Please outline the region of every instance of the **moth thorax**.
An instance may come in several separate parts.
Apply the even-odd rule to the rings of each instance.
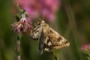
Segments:
[[[41,23],[45,23],[44,19],[43,21],[42,19]]]

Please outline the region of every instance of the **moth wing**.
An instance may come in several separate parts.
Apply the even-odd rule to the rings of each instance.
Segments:
[[[52,43],[52,45],[53,49],[57,49],[55,50],[60,49],[66,47],[68,47],[70,44],[66,39],[54,30],[51,28],[50,29],[50,40]]]
[[[43,40],[44,42],[44,34],[42,29],[41,35],[39,41],[39,48],[40,54],[43,54],[44,45]]]
[[[39,41],[39,46],[40,54],[42,54],[46,46],[45,43],[46,45],[48,39],[49,39],[48,35],[49,37],[49,26],[46,24],[47,25],[43,26],[41,34]]]
[[[33,33],[32,32],[31,36],[34,40],[38,40],[40,38],[42,30],[42,27],[38,26],[36,28],[35,26]]]

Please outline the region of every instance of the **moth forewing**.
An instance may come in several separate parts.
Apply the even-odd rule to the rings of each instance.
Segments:
[[[44,48],[45,51],[50,51],[48,52],[55,50],[65,47],[69,46],[70,44],[67,40],[54,30],[50,27],[49,27],[46,33],[43,34],[49,33],[48,34],[47,37],[49,38],[46,40],[44,40],[45,47]],[[46,30],[46,29],[45,28],[45,30]],[[48,32],[48,31],[49,31],[50,32]]]
[[[41,36],[42,28],[41,24],[37,24],[33,30],[33,34],[32,32],[31,36],[33,39],[38,40],[40,37]]]

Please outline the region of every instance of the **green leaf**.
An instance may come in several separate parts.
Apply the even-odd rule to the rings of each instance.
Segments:
[[[24,14],[26,15],[24,16],[28,18],[30,16],[28,14]]]
[[[17,23],[21,18],[21,17],[18,13],[15,17],[16,17]]]
[[[17,5],[16,7],[19,13],[20,11],[21,13],[21,10],[19,6]]]

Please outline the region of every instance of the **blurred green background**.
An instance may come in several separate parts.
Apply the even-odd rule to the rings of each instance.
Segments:
[[[71,45],[69,46],[71,47],[65,48],[60,50],[59,55],[59,59],[62,60],[86,60],[86,58],[80,50],[81,46],[84,44],[89,44],[90,42],[90,0],[62,0],[61,3],[61,5],[59,11],[57,13],[57,20],[56,18],[55,22],[51,23],[50,24],[51,27],[57,31],[69,41]],[[16,42],[17,38],[16,40],[16,35],[12,30],[11,25],[15,20],[15,14],[13,14],[13,7],[15,7],[14,4],[13,0],[0,0],[0,60],[15,60],[15,55],[16,57],[15,50]],[[46,52],[45,51],[43,55],[41,55],[39,54],[38,45],[38,41],[35,41],[30,38],[30,36],[24,35],[22,38],[21,42],[22,54],[22,60],[54,60],[53,55],[50,53]]]

